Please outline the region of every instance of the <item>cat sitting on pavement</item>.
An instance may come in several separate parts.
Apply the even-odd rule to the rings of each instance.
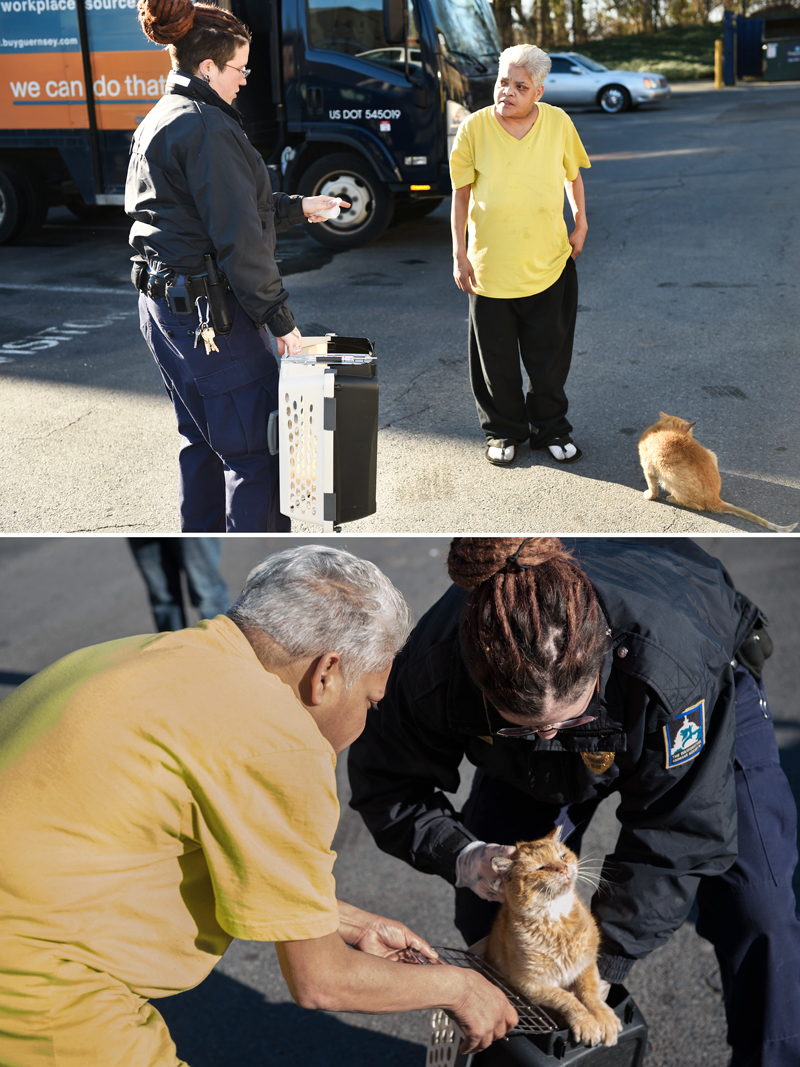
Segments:
[[[693,439],[692,428],[695,424],[659,411],[659,421],[646,429],[640,438],[638,446],[640,461],[648,486],[644,493],[645,499],[657,499],[659,495],[659,483],[668,492],[667,501],[693,510],[732,514],[747,519],[775,532],[790,532],[798,525],[778,526],[753,513],[725,502],[720,498],[721,482],[716,455]]]
[[[541,840],[517,843],[516,850],[510,857],[494,857],[490,863],[504,883],[505,899],[495,919],[486,948],[485,957],[517,991],[534,1003],[555,1010],[566,1020],[576,1040],[592,1046],[599,1044],[615,1045],[622,1023],[600,995],[601,983],[597,966],[599,932],[593,917],[575,892],[580,870],[578,857],[560,841],[562,827],[557,827]]]

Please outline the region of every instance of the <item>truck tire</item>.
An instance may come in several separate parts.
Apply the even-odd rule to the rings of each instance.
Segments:
[[[8,163],[3,163],[0,167],[0,246],[24,237],[41,226],[47,215],[47,195],[36,179]]]
[[[21,195],[17,179],[17,172],[4,167],[0,171],[0,244],[4,244],[13,239],[24,221],[24,202]]]
[[[312,224],[308,232],[317,242],[334,249],[346,249],[360,246],[374,240],[383,233],[391,220],[394,208],[393,196],[365,159],[353,153],[336,153],[322,158],[310,165],[299,180],[298,191],[305,195],[322,195],[341,197],[352,204],[351,208],[343,210],[337,219]]]

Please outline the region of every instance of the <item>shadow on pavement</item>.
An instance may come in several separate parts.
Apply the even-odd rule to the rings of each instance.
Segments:
[[[331,1015],[304,1010],[291,1003],[269,1003],[256,991],[221,973],[212,973],[199,987],[182,994],[153,1002],[167,1022],[180,1057],[192,1067],[220,1067],[224,1064],[292,1064],[305,1063],[320,1067],[343,1067],[352,1063],[379,1064],[383,1067],[411,1067],[425,1063],[425,1050],[422,1045],[343,1023]]]

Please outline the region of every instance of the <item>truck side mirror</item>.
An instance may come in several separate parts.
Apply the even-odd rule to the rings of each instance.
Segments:
[[[383,0],[383,13],[384,35],[388,44],[405,44],[405,10],[406,0]]]

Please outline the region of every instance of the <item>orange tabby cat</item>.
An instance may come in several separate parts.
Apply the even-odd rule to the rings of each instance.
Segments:
[[[599,1044],[615,1045],[622,1023],[599,995],[600,980],[597,965],[599,934],[594,919],[575,891],[579,867],[578,857],[560,841],[562,827],[556,827],[547,837],[536,841],[517,843],[515,852],[509,857],[496,857],[490,862],[505,884],[505,898],[489,935],[485,958],[520,992],[536,1004],[554,1009],[565,1018],[576,1040],[592,1046]]]
[[[779,526],[764,519],[755,514],[722,501],[720,497],[721,482],[716,455],[693,439],[692,432],[694,424],[659,411],[660,420],[646,429],[640,438],[638,446],[640,461],[648,486],[644,493],[645,499],[657,499],[659,495],[659,483],[668,491],[667,501],[695,510],[731,514],[747,519],[776,532],[789,532],[798,525]]]

